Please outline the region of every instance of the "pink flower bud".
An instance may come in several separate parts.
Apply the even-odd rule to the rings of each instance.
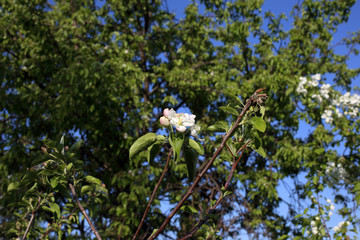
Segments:
[[[167,119],[169,114],[169,109],[167,108],[163,110],[163,114]]]
[[[168,119],[164,116],[163,115],[160,119],[160,123],[161,125],[166,127],[169,126],[170,123]]]

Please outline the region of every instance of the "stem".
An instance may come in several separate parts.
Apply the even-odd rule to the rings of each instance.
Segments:
[[[241,121],[241,120],[247,111],[254,102],[257,103],[258,98],[258,94],[256,92],[247,100],[246,104],[241,112],[238,117],[234,125],[233,126],[225,136],[222,142],[217,150],[211,159],[205,167],[197,177],[190,188],[189,188],[187,192],[180,201],[175,208],[165,220],[159,229],[151,236],[150,236],[148,240],[152,240],[156,238],[165,228],[172,218],[184,203],[191,194],[193,193],[194,189],[202,177],[207,171],[218,156],[225,146],[226,142],[228,141],[239,125]],[[264,97],[264,94],[260,94],[263,95]]]
[[[244,146],[242,146],[240,150],[242,151],[239,157],[236,162],[234,160],[233,165],[231,171],[232,172],[230,172],[225,185],[224,188],[226,190],[231,180],[235,169],[239,162],[241,158],[243,153],[247,147],[247,145],[253,140],[249,140]],[[203,224],[205,224],[210,217],[207,215],[204,219],[199,222],[190,232],[189,234],[188,234],[180,240],[184,240],[189,238],[193,236],[200,228]],[[211,207],[208,213],[208,214],[212,214],[212,213],[221,202],[221,201],[225,198],[221,196],[214,205],[214,206]]]
[[[90,219],[87,214],[85,210],[81,204],[76,194],[76,192],[74,186],[70,183],[69,182],[69,186],[73,196],[76,201],[76,202],[82,213],[86,219],[91,228],[93,232],[97,238],[98,240],[102,240],[101,237],[97,231],[95,227]]]
[[[36,207],[32,212],[32,215],[29,222],[25,232],[22,238],[22,240],[25,240],[32,224],[34,220],[35,215],[40,206],[41,201],[41,197],[39,195],[38,199],[38,203]]]
[[[244,151],[244,149],[246,149],[248,144],[252,142],[252,140],[249,140],[245,145],[241,147],[240,152],[241,150],[241,153],[237,161],[235,163],[235,160],[231,169],[231,171],[226,182],[225,187],[224,185],[225,190],[226,190],[232,178],[234,172],[241,158]]]
[[[168,167],[170,160],[172,152],[172,149],[170,149],[169,154],[168,154],[166,163],[162,174],[158,182],[153,191],[150,199],[146,209],[144,213],[140,223],[138,227],[136,232],[133,237],[132,240],[135,240],[137,236],[140,231],[142,225],[150,208],[152,202],[159,187],[163,179],[165,174],[168,170]]]

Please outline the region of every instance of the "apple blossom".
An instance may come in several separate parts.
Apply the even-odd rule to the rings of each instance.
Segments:
[[[164,116],[163,115],[160,119],[160,123],[161,125],[166,127],[170,125],[169,119]]]
[[[196,116],[192,114],[182,113],[176,113],[176,111],[172,109],[170,109],[168,115],[168,119],[170,120],[170,124],[173,126],[175,126],[178,131],[183,132],[186,130],[186,127],[192,127],[195,123],[195,118]]]
[[[167,118],[168,118],[169,112],[170,110],[167,108],[163,110],[163,115]]]

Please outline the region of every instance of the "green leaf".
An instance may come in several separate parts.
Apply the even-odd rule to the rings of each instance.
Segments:
[[[319,181],[319,178],[316,174],[313,178],[313,182],[316,186],[317,185]]]
[[[354,187],[353,191],[356,192],[356,191],[360,191],[360,182],[357,182]]]
[[[256,152],[264,158],[266,158],[266,153],[262,147],[257,148],[259,149],[254,149]]]
[[[8,185],[7,192],[9,192],[15,190],[19,187],[19,183],[11,183]]]
[[[81,147],[84,142],[83,140],[80,140],[76,142],[70,147],[70,151],[72,152],[75,152]]]
[[[190,213],[197,214],[198,212],[195,208],[189,205],[184,205],[179,209],[182,211],[184,211]]]
[[[175,161],[179,159],[180,157],[182,147],[184,140],[184,134],[180,134],[178,133],[177,135],[173,135],[174,137],[173,142]]]
[[[156,142],[157,136],[155,133],[148,133],[146,134],[135,141],[131,147],[130,146],[129,155],[130,159],[133,159],[134,155],[135,156],[142,151],[147,149],[149,147]]]
[[[228,195],[232,194],[232,191],[225,191],[224,195],[222,196],[224,197]]]
[[[60,208],[57,203],[51,202],[49,202],[49,205],[52,211],[56,213],[57,217],[58,220],[61,216],[60,212]]]
[[[60,140],[61,150],[61,154],[63,154],[64,156],[65,152],[64,139],[65,135],[62,135],[61,139]]]
[[[86,193],[93,190],[93,187],[89,185],[86,185],[82,186],[80,193],[81,191],[81,195],[85,195]]]
[[[40,209],[43,210],[50,212],[52,212],[53,214],[54,210],[46,206],[41,206]]]
[[[150,237],[156,233],[158,229],[154,229],[151,235],[150,236]]]
[[[69,163],[66,167],[67,171],[70,171],[72,169],[73,165],[73,163]]]
[[[184,149],[184,155],[188,173],[189,180],[191,181],[194,179],[196,172],[196,167],[198,156],[198,152],[188,145],[188,143],[187,142],[184,146],[183,151]]]
[[[255,128],[261,132],[265,132],[266,127],[266,123],[265,122],[261,117],[253,117],[250,121],[251,123]]]
[[[265,107],[263,106],[260,107],[261,118],[263,118],[265,114]]]
[[[321,154],[326,150],[323,148],[319,148],[314,150],[316,154],[320,155]]]
[[[148,153],[147,160],[148,158],[148,162],[151,166],[153,163],[153,161],[156,156],[160,151],[165,141],[166,140],[157,140],[155,143],[148,148]]]
[[[101,185],[101,180],[92,176],[89,175],[85,177],[85,180],[89,183],[97,185]]]
[[[195,150],[199,155],[203,155],[204,153],[204,149],[202,145],[201,144],[201,143],[194,141],[196,140],[190,139],[189,140],[189,146]]]
[[[215,124],[208,127],[207,130],[213,132],[227,132],[229,130],[229,126],[227,122],[223,121],[218,121],[220,122],[216,122]]]
[[[234,108],[229,106],[221,106],[220,109],[221,110],[226,113],[233,114],[231,115],[237,116],[239,115],[238,111]]]
[[[56,175],[60,175],[58,171],[57,170],[43,169],[45,170],[41,170],[38,175],[52,176]]]
[[[55,177],[56,178],[52,178],[50,181],[50,185],[51,183],[52,188],[56,188],[58,184],[58,181],[59,179]]]

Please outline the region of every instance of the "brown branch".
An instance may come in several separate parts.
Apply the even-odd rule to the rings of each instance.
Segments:
[[[146,209],[144,213],[140,223],[138,227],[136,232],[133,237],[132,240],[135,240],[137,236],[140,231],[142,225],[150,208],[152,202],[159,187],[163,179],[165,174],[168,170],[168,167],[172,152],[172,149],[170,149],[169,154],[168,154],[166,163],[162,174],[157,184],[154,189],[148,204]]]
[[[34,220],[35,215],[41,204],[41,198],[39,195],[38,199],[38,203],[36,207],[32,212],[32,215],[29,222],[25,232],[22,238],[22,240],[25,240],[32,224]]]
[[[100,236],[92,222],[88,216],[85,210],[81,204],[76,194],[76,192],[74,186],[70,183],[69,182],[69,186],[73,196],[76,202],[82,213],[86,219],[91,228],[91,229],[97,238],[98,240],[102,240],[101,236]]]
[[[193,236],[200,228],[200,227],[208,221],[210,217],[209,214],[212,214],[213,212],[216,208],[221,202],[224,198],[222,195],[210,209],[207,216],[202,220],[191,230],[189,234],[188,234],[180,240],[184,240],[189,238]],[[224,190],[226,190],[231,180],[235,169],[239,162],[241,158],[243,153],[247,147],[248,144],[252,142],[252,140],[249,140],[245,145],[241,147],[241,151],[242,151],[239,157],[236,161],[233,162],[233,165],[228,177],[226,183],[224,187]]]
[[[194,189],[202,177],[207,171],[215,160],[219,155],[225,146],[226,142],[228,141],[235,131],[239,125],[243,117],[252,104],[257,103],[261,100],[262,97],[265,97],[265,94],[258,94],[257,90],[246,102],[246,104],[241,112],[238,117],[234,125],[233,126],[225,136],[222,142],[217,150],[214,154],[211,159],[206,166],[197,177],[194,181],[192,185],[188,190],[187,192],[176,206],[172,212],[170,214],[165,220],[159,229],[151,236],[150,236],[148,240],[152,240],[156,238],[165,228],[172,218],[189,197],[194,191]]]

